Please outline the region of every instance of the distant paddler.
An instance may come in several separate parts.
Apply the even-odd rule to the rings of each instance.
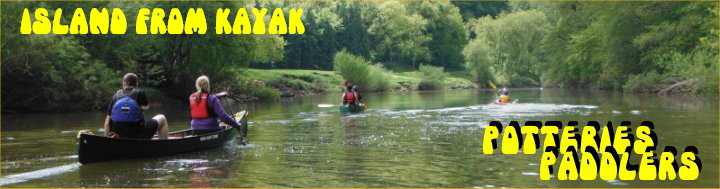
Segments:
[[[507,88],[503,88],[498,98],[495,102],[497,104],[509,104],[511,101],[509,95],[509,90]]]
[[[352,88],[352,92],[355,93],[357,101],[357,102],[362,104],[363,103],[362,100],[362,95],[357,91],[359,91],[359,87],[358,89],[357,85],[353,85]]]
[[[498,99],[494,101],[493,102],[493,103],[503,105],[511,103],[511,100],[509,96],[509,91],[507,88],[503,88],[502,91],[498,91]],[[497,86],[492,82],[489,82],[490,87],[497,90]]]
[[[349,82],[345,82],[345,91],[342,95],[342,98],[340,110],[342,112],[360,112],[365,110],[366,109],[365,105],[361,102],[360,97],[360,96],[357,92],[357,86],[356,86]]]

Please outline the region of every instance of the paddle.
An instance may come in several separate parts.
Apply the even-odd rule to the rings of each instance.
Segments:
[[[497,88],[497,87],[493,82],[489,81],[488,82],[490,87],[496,90],[498,90],[497,95],[500,96],[500,92]],[[517,103],[518,99],[515,99],[512,103],[515,104],[513,103]]]
[[[493,82],[489,81],[488,82],[490,87],[496,90],[497,92],[497,96],[500,96],[500,92],[497,87]]]
[[[329,104],[318,104],[317,106],[320,108],[327,108],[336,106],[340,106],[339,105]],[[362,103],[364,108],[367,109],[368,109],[368,105],[366,103]]]
[[[489,81],[488,82],[490,87],[498,91],[497,93],[498,97],[500,96],[500,92],[497,88],[497,87],[493,82]],[[512,103],[514,104],[515,103],[519,100],[517,99],[515,99]]]
[[[328,104],[318,104],[317,107],[322,108],[327,108],[337,106],[341,106],[343,105]],[[367,110],[367,105],[366,104],[364,105]]]
[[[216,94],[217,97],[220,98],[224,99],[225,105],[227,106],[231,113],[235,113],[232,108],[233,107],[229,105],[229,103],[225,97],[229,97],[227,92],[221,92]],[[247,144],[246,143],[245,138],[245,133],[238,127],[232,126],[237,129],[241,136],[243,145]],[[240,120],[235,120],[238,121]],[[247,127],[246,125],[245,127]]]
[[[495,84],[493,82],[489,81],[488,82],[491,88],[498,90],[497,89],[497,88]]]
[[[321,108],[325,108],[337,106],[333,104],[318,104],[318,107]]]

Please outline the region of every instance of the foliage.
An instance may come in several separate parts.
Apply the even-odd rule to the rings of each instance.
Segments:
[[[650,72],[636,75],[630,76],[628,80],[622,88],[627,92],[657,92],[658,90],[656,84],[661,82],[664,79],[663,76],[654,71]]]
[[[545,47],[549,62],[543,65],[542,81],[545,86],[588,87],[610,89],[623,89],[629,92],[685,93],[690,94],[701,92],[711,94],[717,90],[717,70],[707,73],[717,65],[717,52],[717,7],[714,3],[694,2],[651,2],[641,3],[599,2],[595,3],[581,2],[551,4],[539,6],[554,22],[549,34],[545,39]]]
[[[276,100],[280,98],[280,92],[274,88],[268,87],[260,80],[242,80],[237,83],[237,91],[245,97],[249,97],[254,98],[265,101]]]
[[[120,78],[124,73],[133,72],[139,74],[142,87],[158,89],[169,97],[184,99],[194,90],[194,79],[200,75],[208,75],[216,82],[215,86],[230,86],[234,73],[230,70],[247,67],[251,63],[273,62],[283,58],[285,40],[277,35],[216,35],[211,24],[206,35],[181,34],[177,35],[140,35],[131,30],[122,35],[19,35],[19,25],[15,22],[3,22],[2,29],[4,39],[15,39],[3,41],[3,108],[9,111],[32,111],[70,109],[96,109],[106,105],[111,94],[120,87]],[[240,2],[90,2],[76,3],[54,2],[28,2],[3,4],[3,18],[19,21],[25,7],[47,7],[53,16],[55,8],[64,8],[61,23],[69,23],[74,9],[83,7],[86,11],[96,7],[122,7],[127,20],[129,30],[136,28],[137,12],[140,8],[149,7],[163,8],[167,10],[178,8],[184,16],[190,8],[204,7],[206,23],[215,23],[215,10],[221,7],[236,10],[240,7],[251,7],[255,5]],[[35,9],[30,9],[30,15],[34,14]],[[28,86],[35,86],[36,90]]]
[[[493,17],[498,15],[505,10],[509,9],[508,1],[451,1],[454,5],[458,7],[465,21],[467,21],[481,17],[488,16],[493,16]]]
[[[371,64],[369,68],[368,78],[367,78],[369,86],[366,91],[375,92],[386,91],[390,89],[390,85],[389,81],[390,75],[389,71],[385,69],[382,65],[378,64]]]
[[[318,92],[337,92],[342,78],[358,84],[364,91],[406,90],[430,83],[435,87],[442,83],[449,88],[470,86],[460,82],[429,79],[440,66],[445,71],[460,72],[474,82],[482,84],[492,81],[509,86],[533,86],[607,89],[656,93],[717,94],[718,73],[718,6],[712,2],[597,2],[593,1],[529,2],[392,1],[369,3],[342,1],[301,2],[284,0],[258,0],[225,2],[149,1],[137,2],[121,1],[72,3],[64,2],[24,2],[2,3],[2,45],[2,111],[33,111],[96,109],[104,107],[110,95],[119,88],[121,75],[130,71],[140,75],[142,87],[155,89],[170,97],[184,99],[193,91],[195,78],[203,74],[212,77],[215,86],[270,99],[277,93],[273,88],[288,88]],[[138,35],[131,31],[123,35],[20,35],[18,22],[25,7],[46,7],[53,16],[55,8],[63,8],[61,23],[69,23],[75,8],[122,7],[130,29],[136,28],[137,10],[144,7],[178,8],[184,16],[190,8],[203,7],[209,26],[207,35]],[[306,29],[303,35],[215,35],[213,25],[217,8],[231,9],[231,23],[237,9],[242,8],[265,7],[304,8],[302,20]],[[247,67],[270,68],[336,70],[343,77],[319,71],[287,71],[263,72],[267,87],[255,89],[237,89],[241,82],[255,79]],[[270,14],[260,19],[269,20]]]
[[[91,56],[82,44],[82,40],[75,36],[65,35],[22,35],[19,31],[19,23],[6,21],[2,23],[2,77],[2,108],[4,112],[16,112],[66,110],[78,110],[105,107],[110,97],[120,86],[120,75],[115,71],[109,68],[101,61]],[[3,19],[19,21],[24,7],[28,6],[33,3],[19,2],[10,4],[3,3],[2,9]]]
[[[431,40],[426,43],[429,48],[430,58],[428,64],[440,66],[450,69],[463,69],[463,60],[462,49],[468,42],[466,29],[458,8],[449,2],[433,1],[419,1],[421,2],[409,3],[409,8],[423,17],[428,20],[426,28],[426,32],[430,35]]]
[[[501,15],[496,19],[489,17],[483,17],[471,25],[476,36],[465,49],[465,57],[470,61],[466,64],[471,72],[476,76],[475,80],[492,78],[486,75],[489,70],[495,79],[507,86],[535,86],[539,81],[539,66],[544,60],[543,52],[541,47],[543,39],[550,25],[544,13],[536,10],[524,10]],[[492,68],[481,68],[488,65]]]
[[[428,21],[420,15],[411,12],[401,3],[397,1],[388,1],[378,4],[373,11],[369,11],[375,13],[367,19],[373,24],[369,25],[368,32],[372,37],[375,45],[373,56],[376,61],[390,62],[391,63],[397,62],[405,65],[409,65],[413,68],[417,67],[418,62],[426,61],[430,59],[429,49],[425,44],[431,40],[431,37],[425,33]]]
[[[421,81],[418,87],[419,89],[423,90],[444,89],[444,80],[447,75],[444,71],[444,67],[439,67],[428,65],[420,65],[419,70],[421,74]]]
[[[75,38],[71,36],[47,35],[35,35],[26,37],[18,37],[13,40],[3,40],[1,45],[7,49],[15,49],[12,51],[4,50],[2,55],[3,59],[2,73],[2,103],[3,111],[22,111],[79,110],[90,108],[100,108],[106,106],[110,97],[121,85],[118,73],[108,68],[98,60],[92,59]]]
[[[380,65],[372,64],[363,58],[343,51],[336,53],[334,60],[335,69],[343,78],[343,79],[356,85],[363,91],[385,91],[389,89],[389,77],[386,70]]]
[[[495,80],[491,70],[494,63],[494,57],[491,55],[492,51],[488,44],[487,46],[487,41],[481,40],[473,40],[467,45],[463,51],[463,55],[465,56],[465,66],[468,71],[471,75],[471,80],[477,83],[484,83],[487,81],[493,81]]]

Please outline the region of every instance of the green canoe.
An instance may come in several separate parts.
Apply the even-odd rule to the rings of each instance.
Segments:
[[[367,105],[361,103],[359,104],[344,105],[339,108],[341,113],[356,113],[363,112],[366,108],[367,110]]]

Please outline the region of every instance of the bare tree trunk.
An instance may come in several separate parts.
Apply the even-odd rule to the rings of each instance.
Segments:
[[[686,80],[677,81],[674,83],[662,88],[662,89],[658,91],[657,95],[665,95],[673,93],[693,93],[698,92],[691,86],[697,81],[693,79],[684,79]]]

